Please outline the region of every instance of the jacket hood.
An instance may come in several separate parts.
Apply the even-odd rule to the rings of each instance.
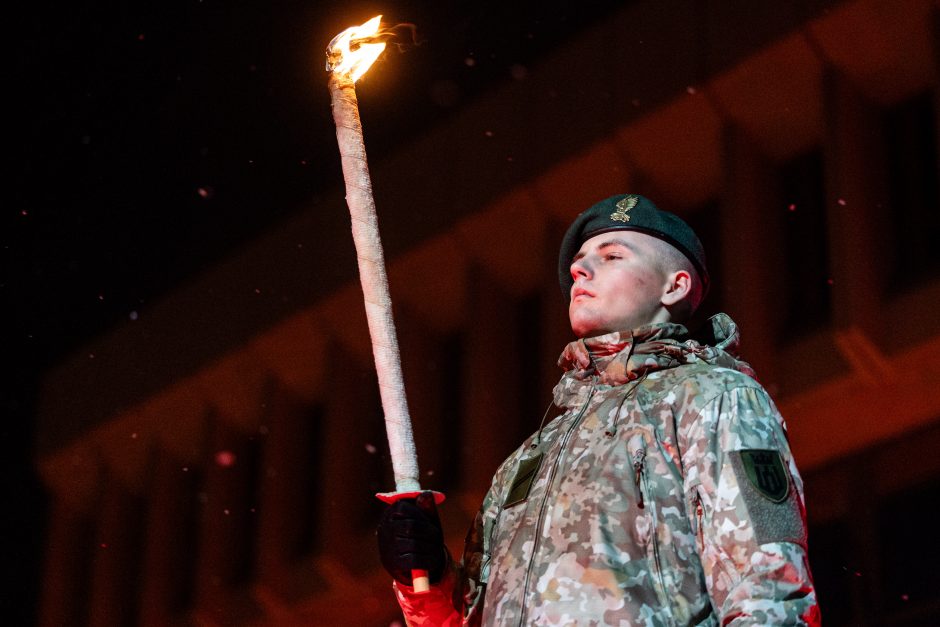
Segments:
[[[738,327],[728,315],[719,313],[709,319],[698,334],[693,338],[682,324],[660,323],[625,332],[614,332],[599,336],[577,340],[568,344],[557,362],[566,371],[555,390],[556,404],[569,393],[572,379],[582,381],[596,376],[599,383],[607,385],[619,385],[638,378],[650,372],[698,362],[734,369],[755,378],[755,374],[750,365],[736,356],[741,342]]]

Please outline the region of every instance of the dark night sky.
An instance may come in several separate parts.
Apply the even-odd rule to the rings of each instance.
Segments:
[[[414,22],[421,45],[400,54],[391,48],[379,63],[387,67],[360,82],[360,100],[371,161],[444,119],[485,91],[524,76],[526,67],[581,27],[603,17],[616,2],[394,2],[391,9],[376,2],[229,2],[191,0],[146,8],[124,6],[76,6],[24,19],[19,57],[23,67],[24,143],[16,158],[14,201],[7,206],[3,249],[13,272],[2,288],[14,297],[17,322],[41,364],[50,364],[125,318],[142,303],[155,298],[304,205],[314,194],[341,181],[323,65],[323,48],[343,28],[383,12],[387,23]]]
[[[4,564],[15,566],[21,587],[4,592],[0,613],[29,624],[37,586],[45,504],[31,468],[37,384],[42,371],[229,253],[341,181],[323,63],[323,49],[336,32],[382,12],[385,23],[413,22],[420,45],[400,53],[391,48],[379,62],[384,67],[378,78],[362,80],[359,90],[370,160],[377,161],[401,143],[420,135],[487,91],[512,80],[524,80],[527,67],[582,28],[601,19],[623,2],[543,0],[539,2],[337,2],[188,0],[162,3],[64,3],[60,6],[34,5],[15,19],[14,75],[7,92],[17,111],[6,119],[12,127],[12,202],[5,202],[0,285],[8,314],[3,348],[14,373],[4,387],[5,505],[20,532],[6,535]]]

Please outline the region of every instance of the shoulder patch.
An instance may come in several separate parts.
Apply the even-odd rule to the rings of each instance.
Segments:
[[[746,449],[728,452],[743,503],[759,544],[774,542],[790,542],[806,547],[806,531],[802,507],[788,470],[777,450]]]
[[[779,503],[787,498],[789,491],[789,479],[779,452],[775,450],[767,450],[748,449],[739,451],[742,463],[748,479],[753,487],[757,489],[761,494],[775,503]]]

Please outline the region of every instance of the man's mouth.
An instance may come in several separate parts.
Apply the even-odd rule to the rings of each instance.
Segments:
[[[590,298],[594,296],[594,294],[585,289],[581,288],[575,288],[572,293],[572,301],[578,300],[580,296],[581,297]]]

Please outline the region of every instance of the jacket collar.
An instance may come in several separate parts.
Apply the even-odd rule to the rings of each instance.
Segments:
[[[654,371],[702,361],[717,366],[732,368],[754,377],[754,373],[749,364],[736,357],[741,338],[737,326],[727,314],[719,313],[708,320],[702,331],[693,338],[683,325],[672,323],[659,323],[624,332],[614,332],[568,343],[557,363],[566,371],[555,390],[556,404],[562,406],[573,390],[572,383],[596,378],[596,382],[607,385],[620,385]]]

